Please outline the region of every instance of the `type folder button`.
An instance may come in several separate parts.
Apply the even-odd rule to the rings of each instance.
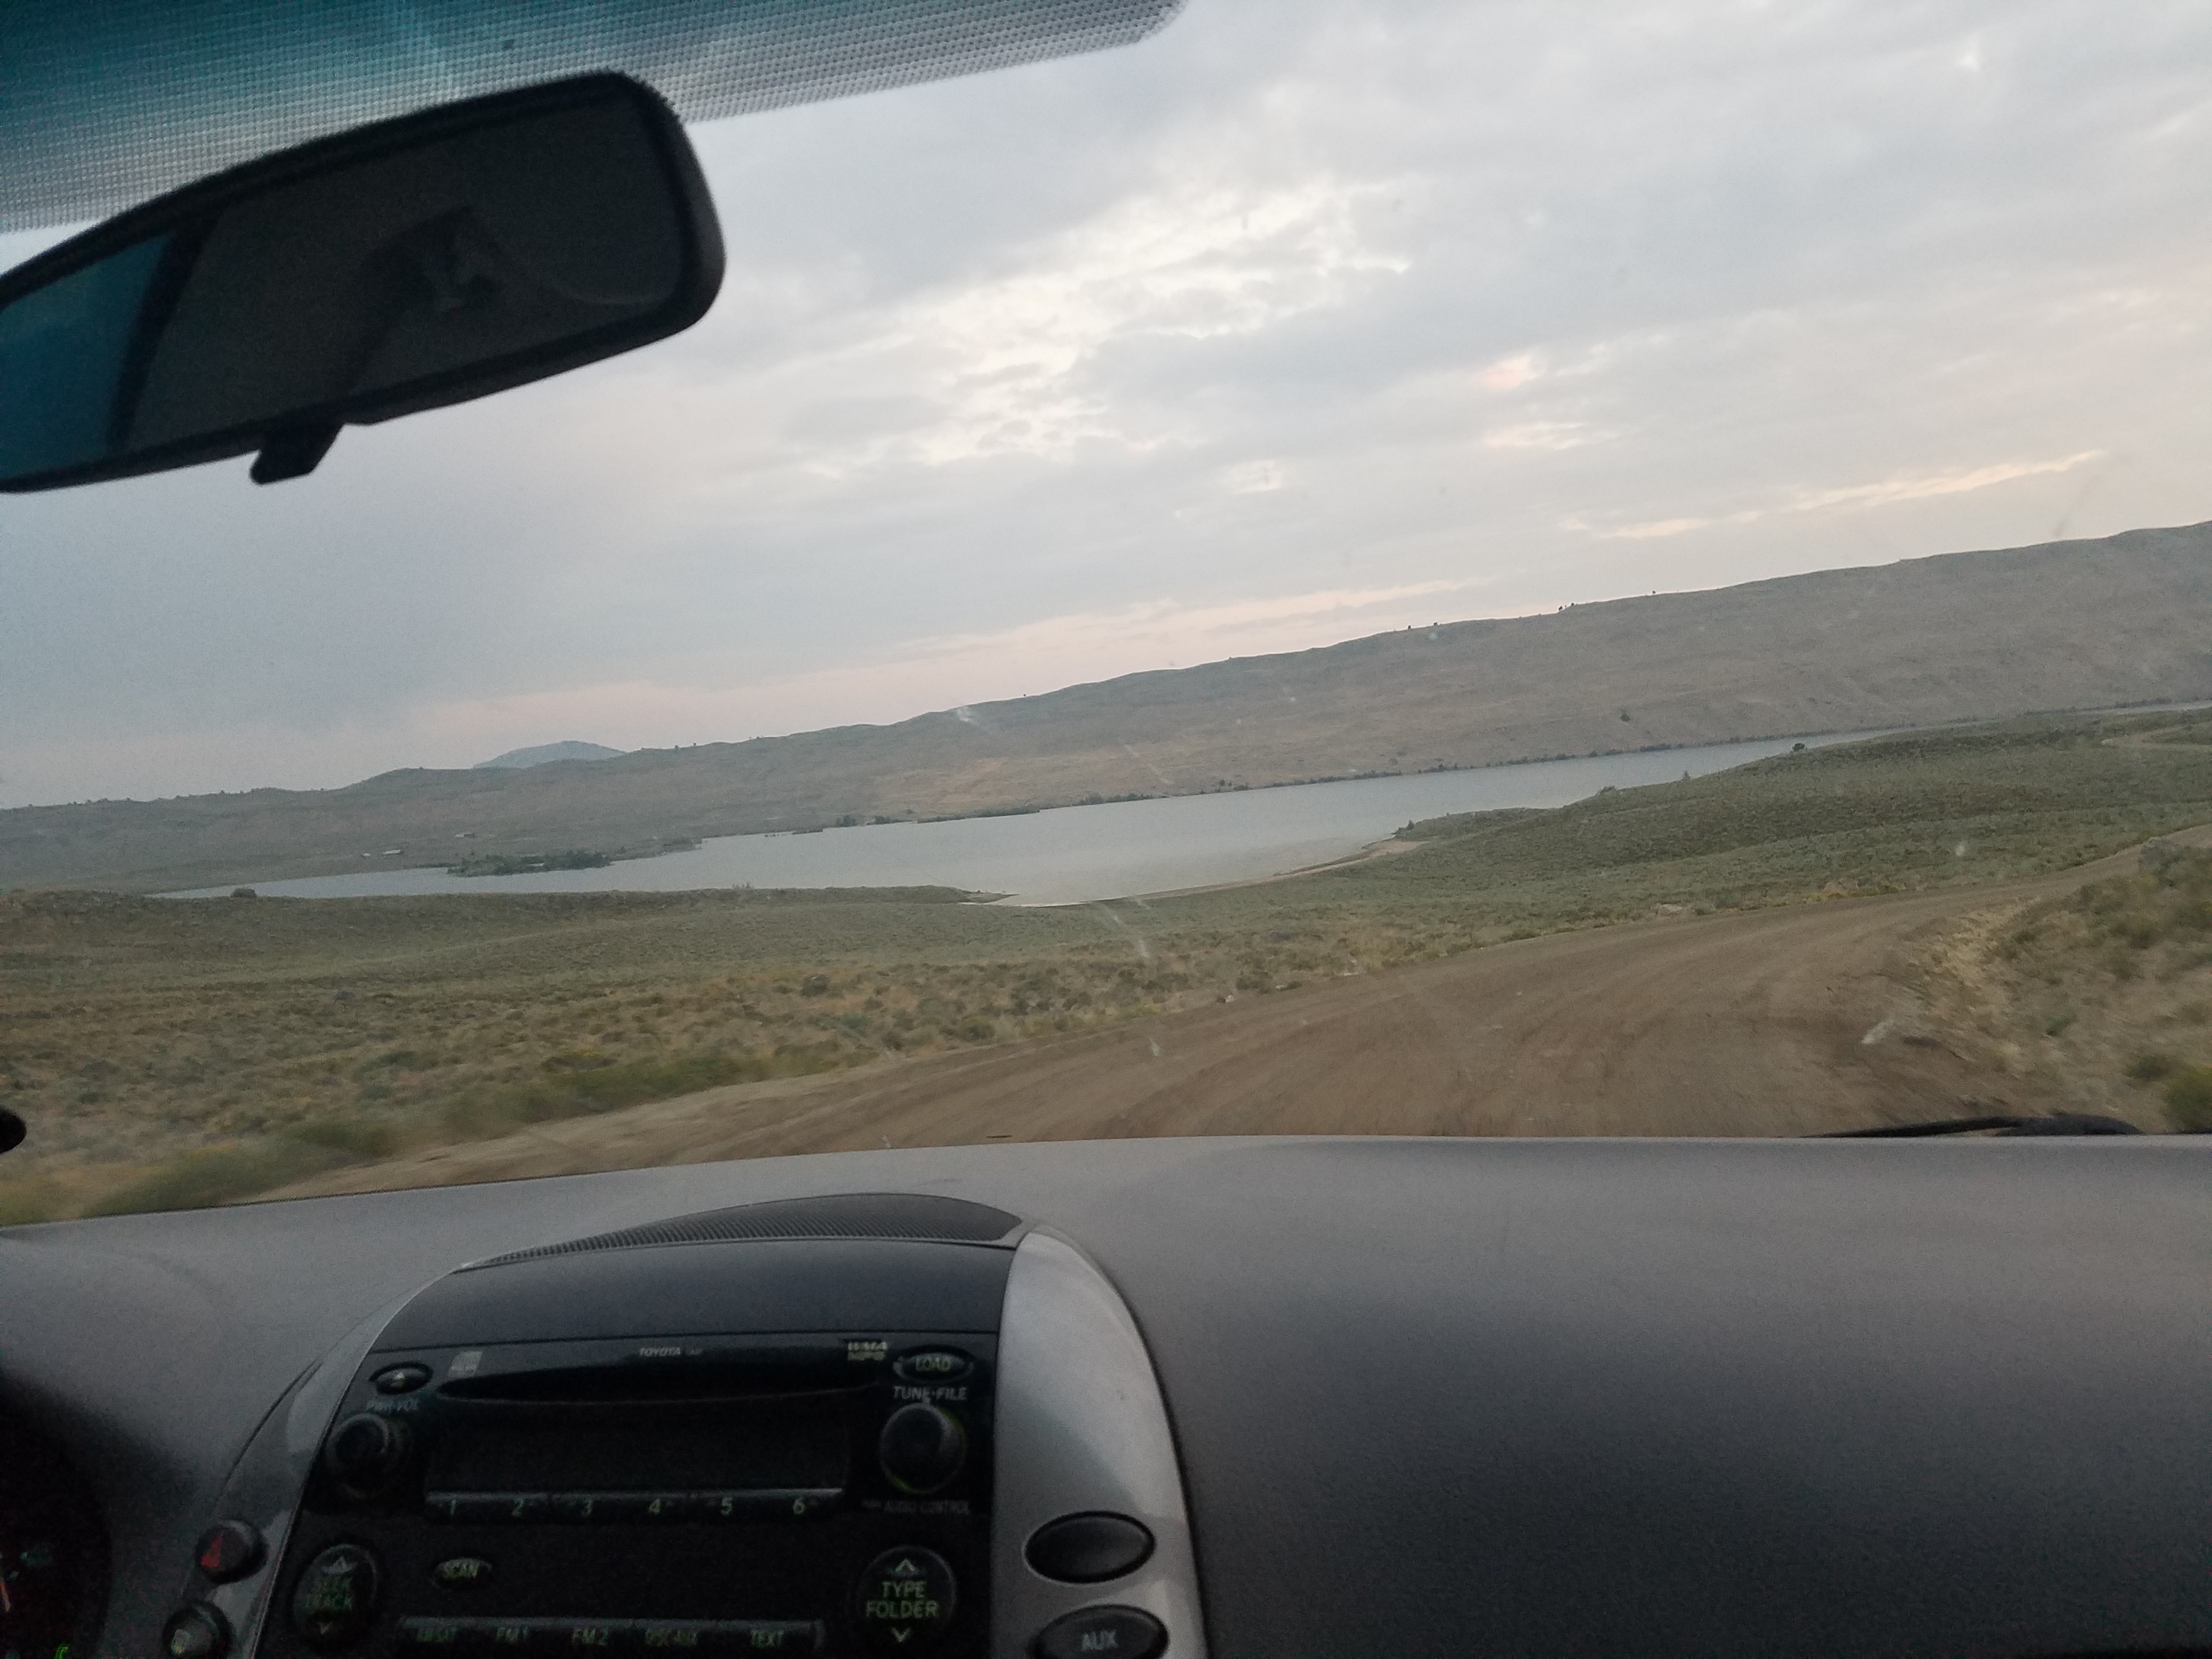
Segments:
[[[952,1570],[941,1556],[926,1548],[903,1547],[883,1553],[864,1571],[855,1588],[858,1623],[872,1647],[885,1653],[911,1653],[927,1646],[951,1622],[956,1605],[957,1587]]]

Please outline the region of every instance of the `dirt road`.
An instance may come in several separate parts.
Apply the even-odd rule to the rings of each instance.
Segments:
[[[2030,1083],[1981,1070],[1919,1031],[1901,965],[1915,947],[1955,916],[2065,888],[2136,864],[2133,853],[2058,876],[2014,884],[1660,921],[1521,941],[1443,961],[1151,1018],[1106,1030],[937,1055],[807,1079],[731,1087],[342,1171],[285,1190],[295,1194],[358,1190],[866,1147],[1189,1133],[1361,1133],[1455,1135],[1790,1134],[1995,1109],[2049,1110],[2062,1104]]]

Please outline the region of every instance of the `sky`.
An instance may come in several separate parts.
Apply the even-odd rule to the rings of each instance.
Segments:
[[[657,748],[906,716],[1142,670],[1320,645],[1392,628],[2212,517],[2212,9],[2196,3],[2051,3],[1352,0],[1190,0],[1175,23],[1135,48],[693,127],[730,256],[715,308],[686,335],[530,388],[344,434],[313,477],[258,489],[242,461],[0,502],[0,805],[348,782],[399,765],[455,766],[552,739]],[[54,236],[0,238],[9,264]]]

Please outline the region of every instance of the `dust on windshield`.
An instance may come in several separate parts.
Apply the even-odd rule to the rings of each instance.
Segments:
[[[0,1165],[3,1221],[793,1152],[1176,1134],[1792,1135],[1956,1118],[2090,1115],[2150,1133],[2212,1128],[2212,548],[2203,486],[2208,18],[2154,7],[2118,36],[2084,12],[1958,3],[1899,15],[1686,5],[1605,19],[1452,4],[1193,0],[1164,30],[1116,49],[694,126],[730,254],[718,307],[687,335],[535,387],[353,433],[314,476],[263,491],[222,467],[0,502],[11,599],[0,616],[0,1102],[28,1131]],[[65,228],[0,236],[11,264]]]

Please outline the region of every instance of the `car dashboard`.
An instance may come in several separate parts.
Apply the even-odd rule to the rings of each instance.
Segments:
[[[2087,1654],[2212,1650],[2212,1146],[2180,1140],[1925,1143],[1194,1139],[845,1153],[54,1224],[0,1232],[0,1620],[14,1659],[434,1659],[435,1656],[799,1653],[1051,1659],[1449,1654]]]

